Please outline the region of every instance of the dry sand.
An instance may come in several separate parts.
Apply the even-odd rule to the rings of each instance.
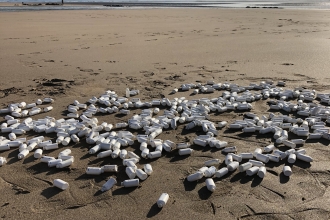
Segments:
[[[98,96],[108,89],[115,90],[119,95],[123,95],[126,87],[135,88],[141,91],[139,97],[145,100],[164,97],[176,97],[199,98],[205,95],[191,96],[188,92],[169,95],[170,91],[184,82],[214,80],[218,82],[230,81],[242,85],[267,79],[286,80],[289,88],[300,86],[321,91],[330,91],[330,16],[329,11],[256,9],[148,9],[142,10],[64,11],[49,11],[0,13],[0,27],[1,107],[20,101],[32,102],[41,97],[53,97],[55,101],[52,113],[36,115],[35,119],[50,115],[57,118],[66,117],[65,107],[76,99],[83,103],[93,96]],[[119,184],[106,193],[99,193],[99,189],[112,174],[104,174],[95,177],[84,175],[86,166],[99,166],[105,164],[122,164],[119,159],[96,159],[95,155],[88,155],[89,146],[82,140],[80,144],[70,145],[76,160],[70,168],[59,170],[34,160],[32,153],[21,161],[17,160],[18,149],[0,153],[8,159],[8,164],[0,168],[0,217],[14,219],[141,219],[149,217],[163,219],[330,219],[330,171],[329,164],[330,154],[328,141],[307,143],[304,147],[314,159],[314,163],[297,162],[293,167],[293,175],[288,179],[280,175],[284,162],[268,165],[268,173],[264,179],[248,178],[237,171],[216,182],[217,188],[213,195],[206,190],[204,180],[196,183],[186,183],[185,177],[202,166],[203,162],[211,158],[225,159],[220,151],[195,147],[194,155],[183,158],[175,153],[168,153],[158,160],[150,161],[155,172],[137,188],[129,189],[121,188]],[[248,152],[271,143],[271,135],[243,135],[239,132],[229,132],[224,128],[218,138],[238,147],[239,153]],[[178,129],[165,132],[159,137],[177,142],[190,141],[198,134],[203,134],[201,130],[186,132],[181,124]],[[211,115],[213,121],[241,119],[243,114],[229,113]],[[54,178],[60,178],[69,182],[70,188],[64,192],[51,187]],[[167,205],[161,210],[154,204],[163,191],[169,193],[170,199]],[[257,101],[252,111],[259,115],[268,114],[268,107],[265,101]],[[113,115],[98,115],[98,120],[113,123],[128,119],[129,117],[118,118]],[[122,165],[116,177],[119,183],[127,178]],[[55,157],[62,149],[46,153]],[[205,97],[217,97],[223,92],[216,92]],[[139,153],[136,143],[132,148]],[[150,162],[142,159],[141,164]],[[132,112],[139,113],[139,109]]]

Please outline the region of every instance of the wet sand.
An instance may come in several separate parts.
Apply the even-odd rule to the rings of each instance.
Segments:
[[[42,97],[51,97],[55,99],[53,112],[34,115],[34,119],[43,118],[47,115],[60,119],[67,115],[66,106],[77,100],[83,103],[109,89],[123,96],[127,87],[140,90],[139,99],[150,100],[165,97],[171,98],[184,96],[189,99],[219,97],[223,91],[205,95],[191,96],[191,92],[180,92],[171,96],[172,89],[184,83],[205,82],[209,80],[247,85],[251,82],[258,83],[266,79],[285,80],[288,88],[303,87],[323,92],[330,92],[330,21],[329,11],[312,10],[226,9],[147,9],[139,10],[81,11],[49,11],[0,13],[0,58],[1,74],[0,89],[1,109],[9,104],[23,101],[30,103]],[[155,172],[137,188],[128,189],[120,187],[120,182],[127,179],[123,165],[119,167],[118,174],[105,173],[99,176],[88,176],[84,174],[87,166],[101,166],[105,164],[122,164],[120,159],[97,159],[95,155],[88,155],[89,145],[83,140],[78,144],[69,144],[76,162],[69,168],[59,170],[34,159],[32,153],[22,160],[17,159],[18,149],[0,152],[0,156],[6,157],[9,163],[0,168],[0,214],[2,218],[15,219],[21,218],[32,219],[143,219],[151,217],[158,219],[301,219],[330,219],[330,210],[328,202],[330,198],[329,142],[323,139],[319,142],[307,142],[304,147],[314,160],[311,164],[297,161],[293,167],[293,175],[288,179],[280,173],[285,162],[267,164],[267,175],[263,180],[256,177],[250,178],[236,171],[216,181],[216,191],[212,194],[206,189],[204,179],[195,183],[187,183],[186,176],[203,166],[204,161],[213,158],[224,160],[225,156],[219,150],[194,146],[195,152],[189,157],[179,156],[177,152],[165,153],[157,160],[141,160],[139,167],[150,162]],[[255,148],[265,146],[272,142],[271,135],[242,135],[241,131],[233,132],[223,128],[218,138],[238,147],[238,152],[253,152]],[[177,130],[167,130],[158,137],[164,140],[169,139],[177,143],[192,140],[198,134],[203,134],[201,129],[187,132],[181,124]],[[136,109],[128,116],[123,117],[113,114],[97,114],[99,122],[115,123],[124,121],[142,110]],[[212,121],[232,121],[243,118],[241,113],[228,112],[220,114],[211,114]],[[260,116],[270,114],[266,101],[253,102],[253,112]],[[110,176],[116,176],[118,184],[108,192],[100,193],[100,188]],[[52,182],[56,177],[69,182],[70,188],[64,192],[52,187]],[[169,203],[161,210],[154,204],[163,192],[170,193]],[[63,148],[45,153],[51,156],[57,156]],[[137,143],[127,149],[140,154]],[[30,132],[28,138],[39,134]],[[54,135],[46,138],[56,141]]]

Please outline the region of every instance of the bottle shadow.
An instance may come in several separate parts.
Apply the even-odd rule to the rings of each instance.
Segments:
[[[52,197],[57,195],[58,194],[64,190],[59,189],[55,187],[49,187],[45,189],[41,192],[41,195],[48,199],[52,198]]]
[[[162,209],[158,207],[157,203],[156,203],[150,208],[149,212],[148,212],[146,217],[149,218],[151,218],[155,216],[160,213],[160,212]]]
[[[198,192],[198,196],[199,194],[200,199],[205,200],[209,199],[212,194],[212,192],[208,190],[206,186],[202,187]]]

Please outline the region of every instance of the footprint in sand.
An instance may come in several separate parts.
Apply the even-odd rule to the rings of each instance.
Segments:
[[[150,77],[156,74],[154,72],[144,71],[140,71],[140,73],[145,73],[143,75],[146,77]]]
[[[76,68],[78,69],[82,72],[91,72],[89,73],[93,72],[93,69],[85,69],[78,67]]]
[[[135,83],[139,81],[138,78],[137,78],[133,76],[128,76],[125,78],[129,81],[131,82],[129,83]]]
[[[110,75],[115,76],[119,75],[119,73],[109,73]],[[108,81],[108,78],[107,79]]]
[[[7,88],[7,89],[0,90],[0,98],[2,98],[9,95],[10,94],[15,94],[21,91],[22,90],[14,87],[11,88]]]
[[[168,80],[179,81],[183,81],[183,79],[181,79],[181,76],[176,74],[175,75],[166,77],[163,79]]]
[[[4,40],[12,40],[19,39],[21,38],[4,38]]]
[[[119,45],[123,43],[110,43],[112,44],[108,44],[111,46],[119,44]]]
[[[237,70],[224,69],[226,70],[224,71],[231,72],[237,72]]]
[[[90,73],[90,75],[92,75],[96,76],[100,74],[101,73],[95,72],[94,73]]]

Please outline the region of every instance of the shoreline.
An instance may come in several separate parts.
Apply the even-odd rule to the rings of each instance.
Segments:
[[[196,8],[219,9],[273,9],[306,10],[330,10],[330,5],[326,8],[322,8],[322,6],[302,6],[298,4],[294,6],[284,6],[278,3],[272,4],[257,4],[258,2],[251,4],[244,4],[232,2],[224,2],[216,4],[212,3],[164,3],[132,2],[72,2],[68,2],[63,5],[59,2],[58,5],[45,5],[48,3],[33,3],[28,2],[25,4],[32,4],[30,5],[22,5],[22,3],[1,2],[0,5],[3,9],[15,7],[19,10],[24,8],[37,9],[43,10],[43,8],[48,8],[46,10],[60,10],[58,9],[67,10],[85,10],[83,9],[93,10],[93,7],[101,7],[94,10],[125,9],[145,9],[180,8]],[[75,9],[72,7],[87,7]],[[34,4],[41,4],[39,5],[32,5]]]

